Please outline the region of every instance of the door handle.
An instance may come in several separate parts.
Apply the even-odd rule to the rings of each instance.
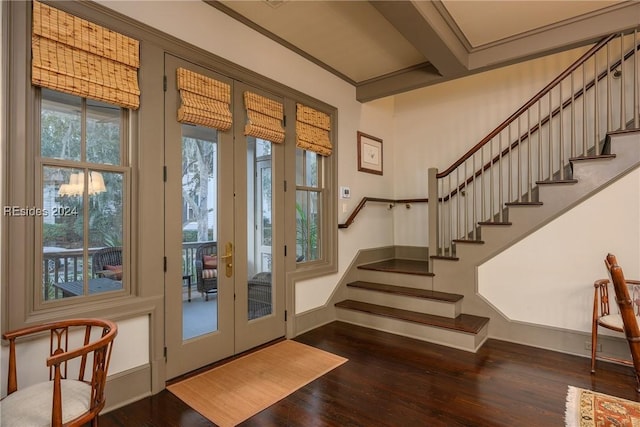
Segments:
[[[225,245],[225,255],[219,257],[225,262],[225,273],[226,277],[232,277],[233,273],[233,246],[231,242],[227,242]]]

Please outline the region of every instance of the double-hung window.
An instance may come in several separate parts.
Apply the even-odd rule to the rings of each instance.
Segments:
[[[125,126],[128,110],[115,105],[43,88],[40,99],[40,130],[39,185],[42,204],[38,213],[41,242],[41,280],[39,292],[43,302],[71,297],[92,295],[122,290],[128,271],[126,261],[128,234],[125,220],[129,217],[128,189],[129,171]]]
[[[326,164],[332,153],[332,146],[330,137],[331,125],[331,117],[327,114],[298,102],[296,106],[296,259],[297,263],[303,263],[326,259],[324,251],[330,237],[328,233],[330,215],[327,211],[329,207]]]
[[[128,288],[129,266],[128,260],[129,246],[128,222],[131,216],[129,199],[130,179],[128,116],[131,110],[138,108],[140,91],[138,86],[139,42],[125,35],[35,0],[32,11],[31,61],[31,83],[36,89],[39,125],[33,146],[35,157],[35,211],[26,214],[37,217],[35,230],[36,252],[35,307],[62,299],[121,292]]]
[[[312,151],[296,148],[296,262],[305,262],[319,260],[322,254],[321,237],[321,217],[323,210],[322,202],[324,190],[323,185],[323,157]]]

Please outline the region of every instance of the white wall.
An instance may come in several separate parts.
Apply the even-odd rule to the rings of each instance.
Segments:
[[[603,261],[607,253],[614,253],[627,279],[640,279],[640,169],[636,170],[580,204],[477,268],[478,291],[509,319],[560,328],[587,332],[591,332],[591,309],[593,301],[593,284],[595,280],[608,277]],[[614,211],[613,206],[623,207]]]
[[[395,96],[394,122],[395,132],[394,160],[396,164],[394,191],[396,198],[427,198],[428,168],[435,167],[440,171],[447,168],[518,109],[579,57],[588,47],[574,50],[474,75]],[[414,205],[409,211],[403,208],[394,210],[395,220],[394,236],[396,245],[426,246],[428,240],[427,205]]]

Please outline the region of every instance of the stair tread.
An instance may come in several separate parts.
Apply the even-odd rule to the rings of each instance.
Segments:
[[[429,271],[429,266],[428,261],[404,259],[390,259],[388,260],[371,263],[358,266],[359,269],[390,272],[429,276],[434,276],[434,274]]]
[[[432,259],[435,259],[451,261],[458,261],[459,259],[459,258],[455,256],[441,255],[434,255],[429,257]]]
[[[466,333],[475,334],[479,333],[488,322],[490,318],[466,314],[460,314],[455,318],[451,318],[388,307],[374,304],[351,300],[345,300],[334,304],[338,308],[349,309],[386,317],[422,324],[428,326],[437,327]]]
[[[573,157],[569,159],[570,162],[588,160],[608,159],[612,159],[616,157],[616,154],[601,154],[599,155],[591,155],[579,156]]]
[[[505,206],[539,206],[543,205],[543,202],[537,201],[523,201],[517,202],[509,202],[505,203]]]
[[[482,240],[464,239],[453,239],[452,241],[457,244],[458,243],[481,244],[483,244],[486,243]]]
[[[578,179],[565,179],[563,180],[548,180],[536,181],[537,186],[538,185],[549,185],[568,184],[574,184],[578,183]]]
[[[347,286],[357,288],[408,296],[419,298],[436,300],[446,302],[454,303],[462,299],[463,295],[417,288],[384,284],[364,281],[357,281],[347,284]]]

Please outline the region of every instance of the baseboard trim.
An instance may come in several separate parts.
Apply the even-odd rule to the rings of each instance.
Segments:
[[[151,367],[149,363],[138,367],[109,376],[105,387],[106,405],[102,413],[106,413],[151,395]]]

